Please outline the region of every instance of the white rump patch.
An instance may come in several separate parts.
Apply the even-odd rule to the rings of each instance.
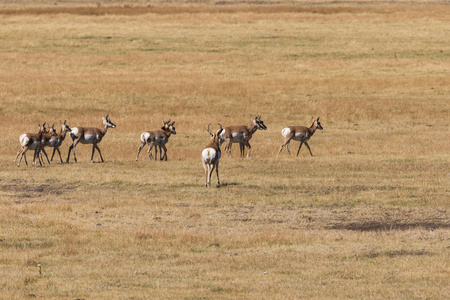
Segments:
[[[75,135],[74,136],[78,135],[79,131],[77,127],[73,127],[75,128],[71,128],[71,135]]]
[[[217,154],[216,150],[212,148],[207,148],[202,151],[202,157],[203,161],[204,161],[209,164],[213,162],[211,161],[214,160],[216,158]],[[217,157],[220,158],[220,157],[221,156]]]
[[[284,128],[284,130],[283,128],[281,132],[283,136],[284,137],[285,137],[291,133],[291,130],[288,128]]]
[[[145,132],[141,134],[141,140],[144,144],[145,141],[146,143],[147,141],[150,136],[151,135],[147,132]]]
[[[26,134],[22,134],[19,138],[19,139],[21,146],[25,146],[27,143],[28,145],[29,139]]]

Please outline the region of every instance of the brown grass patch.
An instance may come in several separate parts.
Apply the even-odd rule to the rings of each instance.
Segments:
[[[172,2],[132,3],[113,1],[107,3],[41,2],[20,1],[2,4],[0,24],[1,48],[0,130],[4,133],[0,147],[0,201],[3,210],[0,220],[0,269],[2,297],[10,299],[35,298],[55,299],[156,298],[296,298],[319,299],[360,298],[398,299],[421,298],[444,299],[448,293],[449,205],[449,75],[448,4],[439,2],[385,4],[371,1],[338,3],[313,2],[294,5],[287,1],[264,1],[264,6],[244,1]],[[12,163],[19,147],[18,138],[22,132],[34,132],[38,122],[58,123],[66,119],[70,126],[101,126],[101,116],[108,113],[118,128],[110,129],[99,146],[106,162],[90,164],[91,146],[77,146],[78,163],[18,168]],[[199,154],[208,141],[207,123],[245,124],[258,113],[269,129],[255,133],[251,141],[253,158],[240,160],[235,144],[232,157],[224,154],[220,164],[221,187],[206,188]],[[177,135],[170,137],[167,162],[152,162],[142,152],[139,162],[134,161],[142,131],[160,128],[162,118],[176,120]],[[309,125],[312,116],[320,116],[324,130],[316,132],[310,142],[314,158],[303,148],[299,156],[277,153],[282,141],[280,130],[287,125]],[[67,159],[69,140],[61,147],[63,159]],[[294,154],[299,143],[292,143]]]

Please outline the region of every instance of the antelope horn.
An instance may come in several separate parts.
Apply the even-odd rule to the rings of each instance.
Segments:
[[[210,127],[211,123],[209,123],[207,131],[210,135],[212,138],[213,135],[211,131],[210,132]]]
[[[220,123],[216,123],[220,126],[220,129],[223,129],[221,124]]]

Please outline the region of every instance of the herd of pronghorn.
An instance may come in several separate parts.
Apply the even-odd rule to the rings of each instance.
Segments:
[[[21,155],[18,165],[19,167],[23,157],[27,166],[26,152],[29,150],[34,150],[33,166],[37,159],[41,166],[44,161],[42,154],[44,154],[49,164],[53,161],[54,153],[58,152],[61,162],[63,162],[59,148],[64,140],[67,132],[69,132],[72,142],[69,148],[68,154],[66,162],[69,163],[71,151],[72,151],[75,162],[77,162],[75,151],[76,146],[81,142],[83,144],[92,144],[91,164],[93,161],[94,153],[96,149],[100,156],[102,162],[104,162],[101,152],[98,146],[108,129],[117,127],[110,121],[108,114],[103,120],[103,129],[92,127],[74,127],[70,128],[64,120],[64,124],[60,121],[61,129],[59,134],[53,125],[46,128],[46,123],[38,124],[39,130],[37,134],[31,133],[24,133],[19,138],[21,146],[14,161]],[[232,143],[239,143],[240,147],[240,156],[244,158],[245,148],[248,147],[247,156],[249,158],[251,148],[249,141],[256,130],[266,130],[267,128],[260,116],[253,117],[249,126],[244,125],[223,127],[219,122],[220,127],[216,133],[211,132],[209,123],[207,131],[210,136],[210,141],[201,154],[202,161],[206,176],[206,181],[205,186],[210,187],[211,175],[215,168],[216,171],[218,185],[220,185],[218,169],[221,153],[220,146],[225,142],[225,151],[231,154],[231,149]],[[137,152],[136,161],[145,145],[149,145],[148,155],[151,160],[157,159],[158,147],[160,152],[160,160],[167,160],[167,149],[165,145],[172,134],[176,134],[174,123],[170,120],[166,122],[163,119],[163,125],[161,130],[142,132],[141,137],[142,143]],[[279,154],[285,146],[290,155],[289,145],[291,140],[299,141],[300,145],[297,152],[298,155],[303,144],[307,146],[311,156],[313,156],[309,146],[308,141],[317,129],[322,130],[323,128],[318,119],[313,118],[311,127],[299,126],[289,126],[281,130],[284,140],[278,153]],[[50,161],[44,147],[54,148]],[[155,157],[153,157],[151,151],[155,146]]]

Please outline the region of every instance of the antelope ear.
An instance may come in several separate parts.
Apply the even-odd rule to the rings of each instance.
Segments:
[[[105,118],[108,119],[109,119],[109,114],[107,114]]]
[[[317,121],[319,121],[320,116],[319,118],[318,116]]]
[[[171,125],[174,125],[175,121],[173,122],[172,123]]]
[[[163,119],[162,120],[163,125],[165,125],[165,123]]]

